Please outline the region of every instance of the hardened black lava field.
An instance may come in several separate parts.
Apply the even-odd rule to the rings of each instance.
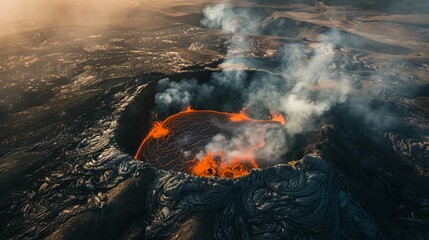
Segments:
[[[416,239],[429,239],[429,64],[429,4],[422,0],[409,3],[405,1],[291,0],[148,1],[142,0],[60,0],[18,0],[0,4],[0,239]]]

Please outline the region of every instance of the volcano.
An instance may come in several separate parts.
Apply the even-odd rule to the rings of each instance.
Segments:
[[[429,239],[429,52],[429,0],[403,1],[299,0],[145,1],[123,0],[16,0],[2,1],[0,9],[0,162],[0,239],[300,239]],[[270,115],[270,110],[284,115],[287,124],[280,115]]]
[[[171,116],[161,122],[155,121],[152,128],[141,144],[134,158],[146,162],[159,169],[186,172],[199,176],[214,176],[234,178],[246,175],[251,169],[260,167],[255,159],[254,152],[261,149],[265,145],[264,136],[267,129],[284,125],[285,121],[283,115],[273,114],[269,120],[254,120],[245,115],[244,111],[239,113],[231,113],[208,110],[192,110],[189,106],[187,109]]]

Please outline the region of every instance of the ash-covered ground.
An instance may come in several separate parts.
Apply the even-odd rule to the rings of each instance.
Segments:
[[[0,239],[326,239],[429,239],[429,233],[429,73],[429,4],[425,1],[305,1],[185,1],[177,0],[155,1],[110,0],[70,1],[37,0],[30,3],[21,1],[0,4]],[[285,115],[285,127],[267,132],[265,137],[266,151],[256,156],[262,167],[239,179],[202,178],[183,173],[156,169],[142,161],[134,161],[134,155],[154,120],[163,119],[189,105],[196,109],[237,112],[244,108],[251,118],[262,119],[271,110]]]

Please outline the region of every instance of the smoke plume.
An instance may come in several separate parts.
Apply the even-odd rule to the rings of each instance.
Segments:
[[[258,151],[258,157],[268,160],[277,161],[286,153],[291,150],[296,135],[317,129],[317,124],[325,113],[335,106],[345,103],[353,114],[360,117],[366,123],[385,128],[394,125],[397,120],[387,108],[381,107],[373,108],[370,98],[350,96],[350,93],[362,88],[361,84],[362,80],[373,80],[376,84],[381,82],[384,86],[376,86],[379,91],[394,91],[392,86],[384,78],[391,79],[390,70],[385,72],[374,72],[370,75],[363,73],[355,73],[353,69],[366,67],[350,57],[350,50],[339,47],[348,45],[359,46],[366,44],[362,38],[351,38],[349,34],[333,29],[320,33],[317,41],[285,44],[277,49],[274,58],[273,74],[265,74],[261,71],[250,76],[248,70],[261,63],[254,59],[256,46],[252,36],[263,32],[262,26],[266,26],[265,22],[269,15],[269,11],[259,11],[249,8],[237,8],[226,2],[203,9],[204,17],[201,23],[207,27],[220,29],[225,33],[231,34],[224,62],[220,66],[224,71],[213,73],[209,82],[200,85],[194,80],[188,80],[178,83],[170,83],[166,89],[157,96],[158,104],[166,108],[173,106],[184,108],[188,104],[198,107],[199,103],[222,102],[222,110],[235,110],[231,105],[239,103],[253,118],[266,118],[269,110],[284,114],[287,124],[279,129],[270,129],[266,134],[264,151]],[[233,139],[222,139],[222,149],[236,149]],[[400,72],[402,62],[388,63],[382,68],[395,69]],[[213,142],[208,148],[219,145],[219,135]],[[234,136],[240,139],[252,137],[238,132],[244,136]],[[404,92],[408,88],[400,86],[400,90]]]

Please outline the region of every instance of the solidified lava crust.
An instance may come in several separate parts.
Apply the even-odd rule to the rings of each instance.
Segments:
[[[169,1],[134,1],[62,0],[14,0],[0,7],[0,116],[0,239],[322,239],[429,239],[429,47],[429,0],[404,1],[307,0]],[[197,109],[237,112],[243,107],[262,120],[270,109],[286,114],[288,122],[284,127],[270,121],[255,121],[238,114],[233,119],[230,113],[198,114],[197,110],[174,115],[189,104]],[[282,146],[278,155],[259,155],[260,151],[271,147],[273,142]],[[219,143],[238,140],[239,147],[229,149],[217,148]],[[152,114],[172,118],[150,124]],[[138,161],[133,157],[141,144]]]
[[[152,191],[148,191],[148,210],[152,218],[145,231],[146,236],[150,239],[166,239],[172,236],[183,236],[186,232],[188,238],[197,239],[385,239],[383,234],[368,214],[363,211],[351,198],[349,194],[340,190],[329,166],[318,155],[307,155],[302,159],[289,164],[282,164],[262,169],[258,169],[241,178],[236,179],[200,178],[172,171],[158,172]],[[198,217],[197,213],[210,213],[208,218],[196,220],[205,226],[207,232],[213,233],[213,235],[193,232],[186,223]],[[216,223],[209,225],[212,220]]]

